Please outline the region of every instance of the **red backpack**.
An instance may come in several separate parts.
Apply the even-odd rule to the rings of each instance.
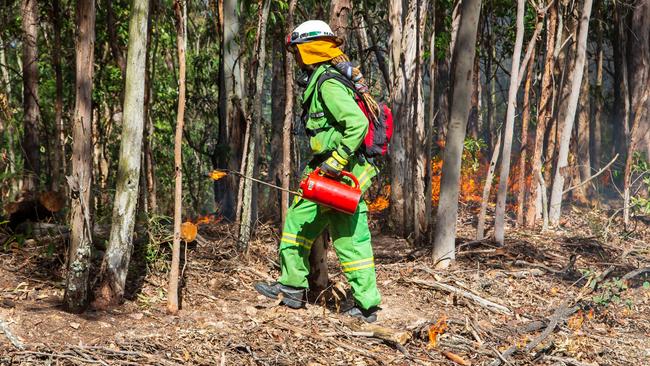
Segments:
[[[393,117],[391,109],[383,102],[378,103],[379,111],[377,118],[374,118],[370,113],[365,101],[362,96],[355,87],[353,82],[338,72],[331,72],[328,70],[321,74],[317,81],[316,90],[320,90],[322,83],[330,79],[335,79],[355,93],[355,100],[367,119],[369,124],[368,131],[365,137],[361,148],[363,153],[368,157],[377,157],[386,155],[393,132]],[[310,97],[303,105],[304,111],[308,110],[311,99]]]

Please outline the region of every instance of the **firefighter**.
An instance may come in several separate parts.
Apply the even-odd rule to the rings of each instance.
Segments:
[[[306,88],[302,96],[304,112],[303,117],[313,156],[303,172],[303,177],[318,167],[326,175],[337,178],[344,169],[356,175],[363,193],[370,186],[371,180],[378,172],[376,167],[358,151],[368,130],[368,120],[354,99],[355,92],[336,79],[327,79],[319,86],[317,81],[324,72],[340,73],[352,81],[357,89],[370,106],[376,108],[376,104],[370,95],[362,75],[338,47],[343,43],[324,21],[310,20],[299,25],[287,38],[286,47],[293,54],[298,65],[309,76]],[[279,248],[281,275],[276,283],[255,283],[256,290],[269,298],[277,299],[282,293],[282,304],[292,308],[299,308],[305,305],[308,285],[309,257],[312,244],[325,228],[329,230],[342,270],[351,286],[354,303],[345,313],[368,322],[375,322],[381,297],[376,284],[375,266],[367,217],[367,206],[361,198],[356,212],[351,216],[325,207],[297,196],[287,212]]]

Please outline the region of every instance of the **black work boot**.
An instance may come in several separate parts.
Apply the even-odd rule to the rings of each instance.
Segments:
[[[272,299],[278,299],[281,293],[282,295],[282,304],[283,304],[291,308],[297,309],[303,307],[305,302],[305,289],[282,285],[278,282],[269,283],[261,282],[257,282],[254,286],[257,291],[261,294]]]
[[[355,318],[360,319],[367,323],[371,323],[377,321],[377,313],[379,309],[378,307],[373,307],[367,310],[362,309],[357,304],[350,309],[344,313]]]

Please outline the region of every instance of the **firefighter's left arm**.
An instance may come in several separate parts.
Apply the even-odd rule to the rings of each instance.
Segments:
[[[365,138],[368,128],[368,120],[357,104],[351,91],[339,82],[332,79],[324,81],[320,90],[322,101],[339,125],[343,126],[343,135],[340,143],[335,152],[347,161],[353,153],[357,150]]]

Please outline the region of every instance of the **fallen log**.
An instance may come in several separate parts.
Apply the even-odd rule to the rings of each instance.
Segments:
[[[443,283],[436,281],[425,281],[416,279],[414,280],[402,280],[406,282],[435,289],[440,291],[444,291],[450,293],[463,297],[472,301],[476,304],[486,309],[496,313],[510,315],[514,314],[510,309],[503,305],[501,305],[481,297],[468,291]]]

